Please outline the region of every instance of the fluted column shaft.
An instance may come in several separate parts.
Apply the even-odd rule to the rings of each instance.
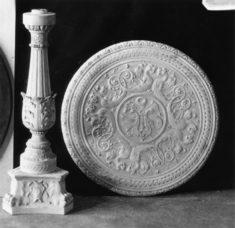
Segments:
[[[30,42],[31,52],[30,63],[27,88],[26,94],[22,92],[23,100],[22,119],[24,125],[32,132],[32,138],[28,140],[25,152],[21,156],[20,167],[23,172],[38,174],[53,172],[56,168],[56,157],[51,151],[49,142],[45,137],[46,131],[54,125],[56,117],[55,114],[55,105],[54,100],[55,96],[51,92],[48,58],[48,34],[56,22],[56,17],[54,13],[50,13],[43,9],[38,10],[33,10],[29,13],[23,14],[23,22],[25,26],[29,31],[31,35],[31,44]]]
[[[45,26],[25,25],[28,30],[30,31],[31,35],[31,53],[29,73],[27,90],[26,95],[32,97],[46,97],[51,95],[51,91],[49,71],[48,56],[48,49],[47,51],[48,43],[48,34],[50,30],[53,26]]]

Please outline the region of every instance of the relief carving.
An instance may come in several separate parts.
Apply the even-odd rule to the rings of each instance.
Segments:
[[[56,96],[57,95],[47,97],[45,98],[33,98],[26,96],[22,91],[23,101],[23,105],[22,114],[23,124],[28,128],[31,130],[36,131],[44,131],[49,129],[54,125],[55,121],[55,104],[54,100]]]
[[[139,142],[143,143],[147,143],[153,140],[158,137],[164,127],[166,123],[166,118],[165,111],[163,107],[160,102],[155,99],[151,96],[136,95],[130,98],[123,103],[120,108],[117,118],[117,123],[121,132],[122,132],[124,136],[128,136],[132,141],[139,143]]]
[[[208,97],[214,98],[210,84],[201,69],[187,56],[175,49],[163,44],[145,41],[131,41],[112,46],[100,52],[83,65],[71,81],[65,96],[62,109],[62,127],[66,144],[71,155],[78,165],[87,175],[98,183],[118,193],[129,195],[151,195],[168,190],[181,183],[191,176],[183,177],[190,167],[194,167],[200,156],[206,156],[201,149],[205,140],[209,140],[212,145],[216,132],[216,108],[215,102]],[[175,182],[169,187],[163,186]],[[204,153],[209,153],[211,147]],[[192,71],[192,67],[198,71]],[[213,102],[212,106],[209,102]]]
[[[27,180],[19,180],[17,184],[18,188],[14,195],[8,194],[7,193],[3,199],[4,203],[9,204],[12,206],[16,207],[23,206],[29,206],[35,204],[45,204],[59,206],[65,206],[71,203],[73,199],[72,195],[65,190],[64,184],[64,180],[63,179],[60,183],[58,180],[33,180],[31,179]]]
[[[91,147],[103,162],[115,170],[120,170],[128,173],[132,175],[146,175],[151,176],[173,167],[175,163],[173,160],[179,162],[181,155],[187,152],[192,145],[196,133],[198,129],[195,120],[199,113],[199,109],[191,88],[188,85],[181,77],[171,70],[149,62],[143,62],[141,63],[131,63],[119,66],[112,69],[103,76],[92,90],[86,103],[84,117],[85,122],[86,136]],[[148,146],[143,149],[143,144],[148,144]],[[169,162],[173,163],[169,166]]]

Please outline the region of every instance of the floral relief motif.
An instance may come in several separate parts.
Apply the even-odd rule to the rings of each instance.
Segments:
[[[190,150],[194,141],[197,130],[199,110],[196,99],[191,88],[181,77],[171,70],[148,62],[132,63],[118,66],[103,75],[90,93],[86,103],[84,114],[86,136],[91,147],[99,157],[108,167],[134,175],[140,176],[145,175],[149,176],[158,174],[172,167],[183,158],[185,153]]]
[[[31,130],[36,131],[44,131],[49,129],[54,125],[55,121],[55,104],[54,100],[56,95],[47,97],[45,98],[35,98],[27,97],[22,91],[23,101],[22,117],[24,125]]]
[[[39,34],[35,34],[33,37],[34,41],[36,44],[41,43],[39,44],[43,43],[43,35]]]
[[[24,180],[19,182],[19,191],[20,197],[15,197],[17,198],[16,202],[14,202],[18,204],[13,206],[28,205],[38,203],[38,204],[43,203],[45,203],[53,205],[63,205],[71,203],[72,198],[71,194],[66,192],[63,186],[63,185],[62,181],[60,184],[55,181],[51,180],[47,181],[43,180],[33,180],[28,181]],[[59,197],[57,196],[62,195]]]
[[[138,143],[140,142],[145,143],[151,141],[157,137],[161,131],[164,126],[166,121],[165,118],[165,114],[164,109],[158,100],[154,100],[152,96],[146,96],[140,95],[138,96],[134,96],[124,102],[118,114],[118,121],[120,131],[126,136],[130,139]]]

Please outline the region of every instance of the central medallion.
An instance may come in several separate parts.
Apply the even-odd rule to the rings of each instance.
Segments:
[[[143,95],[140,94],[129,97],[122,102],[117,112],[117,118],[116,116],[117,124],[118,128],[119,126],[120,131],[124,137],[133,142],[140,144],[149,143],[157,139],[163,131],[166,124],[166,113],[164,108],[162,104],[155,98],[149,94]]]

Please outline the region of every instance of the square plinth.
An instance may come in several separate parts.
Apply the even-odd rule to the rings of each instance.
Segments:
[[[37,213],[50,214],[65,214],[69,211],[73,209],[73,198],[71,194],[66,191],[65,184],[65,178],[68,174],[68,171],[63,170],[59,168],[53,173],[36,175],[22,172],[19,167],[8,172],[12,179],[11,182],[11,192],[4,196],[3,200],[2,209],[13,215],[18,214],[33,214]]]

